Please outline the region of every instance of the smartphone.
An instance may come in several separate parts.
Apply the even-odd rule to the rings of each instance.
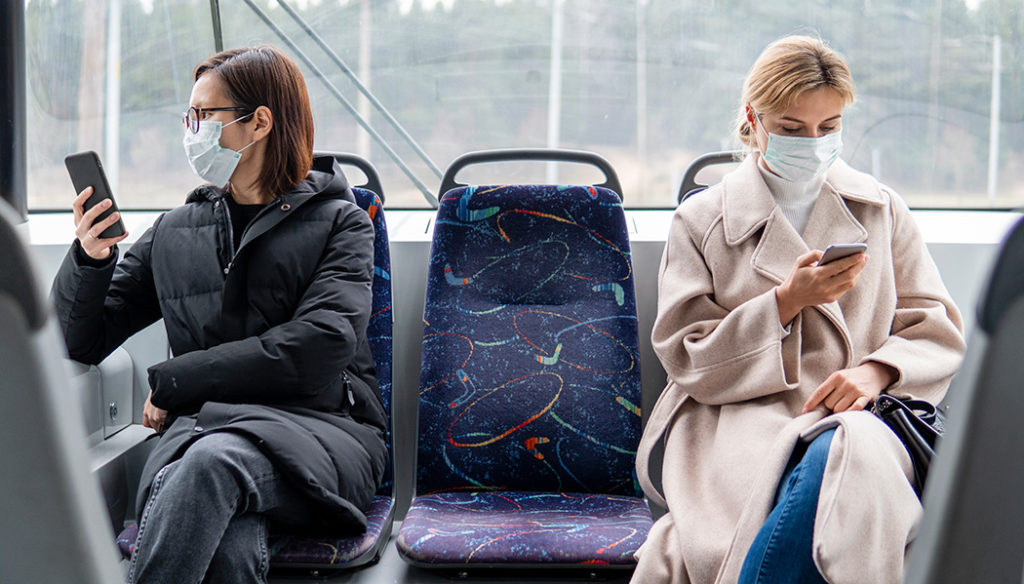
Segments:
[[[824,265],[833,261],[859,253],[864,253],[867,249],[867,243],[853,243],[851,244],[833,244],[828,246],[818,261],[818,265]]]
[[[87,211],[104,200],[110,198],[112,205],[99,215],[94,223],[100,222],[118,209],[98,155],[91,150],[69,155],[64,160],[74,187],[76,195],[88,187],[93,187],[93,192],[84,205],[84,210]],[[108,227],[100,234],[100,238],[118,237],[126,232],[123,222],[119,219],[116,223]]]

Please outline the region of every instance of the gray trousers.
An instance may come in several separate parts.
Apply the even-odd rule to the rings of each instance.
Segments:
[[[139,534],[129,568],[128,582],[134,584],[266,583],[268,568],[267,529],[268,516],[285,518],[291,513],[302,514],[306,508],[300,494],[283,480],[270,461],[245,437],[228,432],[218,432],[202,437],[190,446],[182,457],[162,468],[154,478],[149,496],[139,521]]]

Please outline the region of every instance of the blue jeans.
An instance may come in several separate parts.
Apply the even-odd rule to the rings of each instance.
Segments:
[[[814,522],[825,467],[834,428],[817,436],[809,445],[801,444],[795,449],[779,484],[774,507],[756,537],[747,554],[737,584],[826,584],[813,562],[812,551]]]
[[[267,529],[268,513],[278,516],[302,512],[304,504],[300,494],[284,482],[270,461],[245,437],[227,431],[204,436],[189,446],[182,457],[162,468],[156,475],[139,523],[139,532],[129,570],[128,581],[134,584],[266,583],[268,568]]]

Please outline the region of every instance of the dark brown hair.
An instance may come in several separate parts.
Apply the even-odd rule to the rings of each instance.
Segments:
[[[260,106],[266,106],[273,113],[273,128],[267,137],[266,158],[257,181],[260,188],[269,195],[276,196],[293,188],[303,181],[311,168],[314,136],[313,118],[305,81],[298,66],[280,50],[268,45],[226,50],[212,56],[197,65],[193,73],[194,82],[207,73],[216,75],[223,81],[226,95],[233,105],[253,112]],[[248,112],[239,112],[238,118]]]

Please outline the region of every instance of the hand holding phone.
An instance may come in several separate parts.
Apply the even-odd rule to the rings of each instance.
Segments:
[[[91,225],[102,222],[118,210],[98,155],[92,151],[86,151],[67,156],[64,160],[76,192],[80,194],[88,187],[93,187],[92,193],[84,203],[83,208],[83,213],[87,213],[97,205],[107,199],[111,200],[108,206],[100,212]],[[96,236],[100,238],[109,238],[121,236],[125,233],[124,223],[119,218]]]
[[[867,243],[853,243],[851,244],[833,244],[828,246],[817,263],[818,266],[824,265],[836,260],[856,254],[865,252],[867,249]]]
[[[110,248],[127,237],[125,229],[98,157],[95,152],[89,151],[70,155],[64,159],[78,195],[73,203],[76,234],[83,250],[89,257],[99,260],[109,256]]]
[[[776,290],[776,296],[781,324],[786,325],[805,307],[823,304],[835,301],[856,285],[857,280],[865,265],[865,262],[855,262],[837,272],[835,268],[821,269],[825,264],[866,251],[867,245],[863,243],[830,245],[823,253],[813,250],[798,257],[790,273]]]

